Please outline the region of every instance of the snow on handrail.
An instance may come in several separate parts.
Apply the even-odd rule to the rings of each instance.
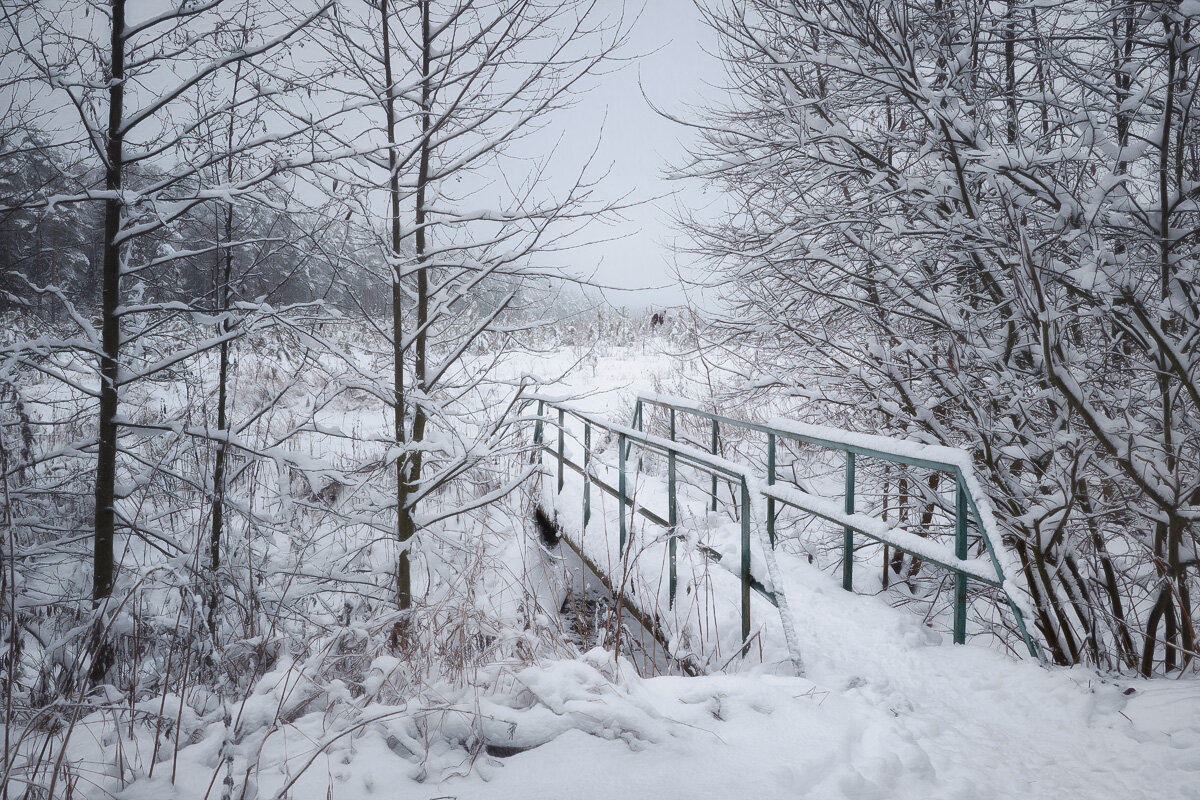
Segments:
[[[862,434],[831,427],[800,422],[780,417],[773,418],[766,423],[757,423],[721,415],[705,409],[695,402],[673,396],[644,391],[637,396],[639,401],[687,412],[733,426],[765,433],[770,433],[819,445],[849,451],[864,455],[902,460],[921,466],[949,471],[960,470],[967,472],[973,469],[969,453],[961,449],[869,434]]]
[[[844,527],[848,527],[867,537],[886,543],[952,571],[961,571],[978,581],[1000,589],[1001,585],[993,574],[993,565],[988,561],[976,558],[958,559],[952,549],[900,527],[861,513],[846,513],[838,502],[819,497],[803,491],[777,484],[759,487],[760,493],[768,497]]]

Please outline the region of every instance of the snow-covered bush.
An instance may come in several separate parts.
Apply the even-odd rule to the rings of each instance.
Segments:
[[[856,0],[734,0],[714,5],[708,18],[720,37],[735,99],[698,123],[702,145],[685,173],[708,179],[729,193],[733,215],[687,221],[725,299],[712,339],[714,351],[738,354],[725,365],[738,379],[735,391],[774,391],[791,409],[854,427],[970,449],[992,497],[1007,541],[1018,554],[1041,638],[1055,660],[1151,674],[1188,666],[1197,654],[1195,593],[1200,432],[1197,217],[1194,207],[1197,123],[1189,109],[1196,76],[1194,19],[1186,8],[1130,3],[1059,2],[1049,14],[1038,3],[878,3]]]

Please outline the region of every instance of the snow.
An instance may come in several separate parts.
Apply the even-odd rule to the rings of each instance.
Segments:
[[[267,738],[243,743],[240,753],[259,749],[258,796],[269,798],[297,766],[316,755],[316,763],[291,786],[290,798],[393,797],[519,798],[568,796],[591,799],[640,797],[883,798],[1059,798],[1196,797],[1200,765],[1200,693],[1195,681],[1107,683],[1085,670],[1047,670],[1030,661],[1016,662],[982,648],[937,645],[917,624],[871,598],[847,596],[818,572],[801,589],[795,605],[804,609],[803,638],[811,679],[769,675],[638,678],[632,664],[595,649],[579,659],[528,666],[486,688],[393,707],[354,717],[336,706],[304,715]],[[156,778],[149,787],[135,784],[122,796],[200,798],[218,766],[204,743],[183,748],[173,796]],[[421,720],[439,725],[445,738],[482,736],[492,745],[533,748],[504,758],[468,752],[419,737]],[[234,774],[245,768],[238,754]]]
[[[474,669],[467,680],[433,678],[419,686],[396,682],[408,665],[391,654],[369,658],[359,678],[330,677],[326,667],[356,652],[335,642],[305,662],[283,653],[238,702],[226,704],[182,685],[136,705],[137,726],[119,704],[79,720],[68,747],[77,797],[191,800],[222,797],[226,779],[235,798],[307,800],[358,798],[677,798],[740,797],[830,800],[986,800],[1006,798],[1200,798],[1200,681],[1119,680],[1082,668],[1051,668],[1004,653],[982,634],[957,647],[909,609],[891,607],[888,597],[843,592],[837,578],[784,542],[773,554],[764,548],[761,524],[753,527],[752,569],[786,597],[790,620],[754,593],[750,656],[739,658],[738,522],[707,510],[707,478],[680,483],[679,602],[666,612],[663,531],[637,518],[629,533],[635,557],[626,560],[630,597],[659,617],[675,645],[728,674],[647,676],[645,666],[602,649],[502,658]],[[532,540],[510,536],[488,551],[496,566],[480,575],[477,606],[533,627],[551,624],[565,592],[557,557]],[[686,390],[672,358],[628,346],[597,351],[575,374],[547,391],[597,418],[628,421],[634,399],[668,384]],[[591,521],[582,532],[582,482],[570,471],[560,495],[547,454],[541,495],[595,563],[616,567],[616,503],[593,487]],[[860,514],[846,515],[839,502],[784,485],[758,485],[751,494],[793,502],[833,521],[902,538],[926,558],[953,559],[947,547]],[[382,423],[369,397],[363,407],[327,408],[313,428],[371,432]],[[665,477],[650,457],[629,487],[638,504],[666,516]],[[565,349],[542,359],[508,364],[514,381],[527,374],[552,375],[579,356]],[[420,548],[486,535],[481,527],[452,531],[437,526]],[[306,570],[350,574],[332,557],[314,551]],[[581,424],[568,422],[567,456],[582,461]],[[286,462],[318,472],[323,462],[302,450],[286,454]],[[601,436],[593,430],[596,474],[615,483],[611,468],[600,460]],[[993,579],[991,563],[970,558],[967,569]],[[662,445],[661,437],[618,426],[632,437]],[[536,639],[532,632],[505,627],[497,636]],[[180,736],[164,735],[155,749],[155,719]],[[702,542],[726,556],[716,564],[699,550]],[[796,677],[792,649],[803,656],[804,677]],[[288,499],[287,475],[280,473],[279,500]],[[351,641],[362,632],[349,625],[339,635]],[[751,519],[762,520],[761,502],[755,501]],[[742,475],[748,467],[722,458]],[[937,449],[914,445],[927,458]]]
[[[826,426],[810,424],[778,417],[770,420],[770,426],[803,439],[845,447],[860,452],[875,451],[899,458],[925,462],[944,469],[957,468],[969,473],[973,469],[968,454],[959,449],[869,434],[864,434]]]

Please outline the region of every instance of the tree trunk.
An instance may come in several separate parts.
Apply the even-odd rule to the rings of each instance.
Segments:
[[[1171,321],[1165,310],[1169,296],[1172,277],[1171,262],[1171,216],[1172,136],[1175,114],[1175,101],[1179,66],[1179,56],[1173,22],[1164,19],[1164,36],[1167,46],[1167,66],[1161,132],[1158,181],[1159,199],[1159,298],[1165,308],[1159,321],[1163,331],[1171,330]],[[1176,658],[1177,631],[1173,589],[1179,571],[1175,509],[1164,509],[1169,519],[1156,522],[1154,535],[1155,563],[1164,582],[1154,608],[1165,618],[1164,645],[1164,665],[1167,672],[1174,670]],[[1155,355],[1163,449],[1167,474],[1174,476],[1177,469],[1174,436],[1173,386],[1170,377],[1171,367],[1165,355],[1160,352]],[[1142,670],[1147,677],[1152,673],[1155,632],[1148,627]],[[1153,628],[1158,628],[1152,611]]]
[[[391,237],[392,313],[394,436],[397,447],[403,450],[406,441],[404,376],[403,371],[403,318],[400,264],[402,239],[400,221],[400,190],[396,150],[396,128],[394,86],[388,0],[381,0],[382,48],[386,86],[384,104],[388,149]],[[403,611],[411,606],[411,566],[407,546],[415,531],[408,503],[407,456],[402,455],[396,460],[397,506],[397,538],[401,548],[396,565],[396,596],[398,608]]]
[[[430,0],[420,0],[422,37],[421,42],[422,83],[421,88],[421,137],[415,205],[415,243],[417,266],[417,313],[414,358],[414,379],[418,393],[418,400],[414,403],[412,441],[418,444],[424,440],[427,414],[423,404],[429,393],[427,382],[427,362],[429,299],[429,281],[427,265],[426,203],[431,153],[431,104],[432,92],[430,71],[432,59],[432,40],[430,18]],[[422,474],[422,451],[418,448],[412,452],[408,477],[410,494],[418,489]],[[408,524],[415,529],[411,509],[408,509]]]
[[[111,73],[106,150],[105,187],[110,196],[105,200],[101,308],[101,346],[96,480],[95,484],[93,582],[92,603],[98,607],[111,595],[114,581],[115,493],[118,428],[117,424],[120,341],[119,307],[122,263],[120,235],[124,204],[119,196],[123,175],[123,140],[124,56],[125,0],[112,0]],[[93,680],[101,679],[111,664],[111,651],[97,622],[95,655],[91,671]]]
[[[223,509],[228,427],[227,413],[230,343],[224,339],[219,347],[217,426],[219,438],[216,448],[213,473],[213,505],[209,547],[210,551],[210,584],[208,622],[211,634],[215,637],[217,630],[217,616],[219,609],[220,583],[218,576],[221,563],[221,543],[223,536]],[[218,316],[227,314],[230,304],[230,288],[233,266],[232,238],[234,210],[232,205],[227,205],[224,216],[224,230],[222,236],[227,245],[224,250],[223,268],[219,284],[216,288]],[[223,318],[219,324],[219,333],[226,334],[230,328],[228,320]],[[221,253],[219,242],[217,252]]]

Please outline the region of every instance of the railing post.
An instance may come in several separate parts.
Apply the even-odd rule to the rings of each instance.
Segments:
[[[564,448],[565,430],[565,424],[564,409],[558,408],[558,429],[557,456],[558,460],[557,477],[557,491],[561,494],[564,484],[564,470],[565,452]]]
[[[677,592],[677,541],[676,537],[677,517],[676,468],[676,453],[671,449],[668,453],[668,510],[669,534],[668,545],[669,567],[669,608],[673,608]],[[669,438],[673,443],[676,439],[676,411],[672,406],[669,410]]]
[[[956,481],[955,526],[955,556],[961,560],[966,559],[968,554],[967,533],[967,513],[966,492],[964,481],[960,478]],[[966,599],[967,579],[965,573],[956,570],[955,575],[954,598],[954,643],[959,644],[965,643],[966,623]]]
[[[669,608],[673,608],[676,597],[677,587],[677,567],[676,563],[677,545],[676,533],[677,521],[676,468],[676,453],[671,449],[668,453],[668,517],[669,585]]]
[[[583,478],[583,529],[585,533],[590,517],[590,489],[591,431],[590,422],[585,421],[584,431]]]
[[[750,635],[750,599],[751,561],[750,538],[750,496],[747,480],[743,477],[741,484],[741,607],[742,639],[744,644],[742,651],[743,658],[747,655],[749,648],[748,640]]]
[[[886,461],[883,468],[884,478],[882,497],[882,519],[885,524],[888,520],[889,508],[890,479],[891,467]],[[889,585],[890,575],[890,547],[886,542],[883,546],[883,567],[881,577],[882,588],[887,589]]]
[[[768,434],[767,482],[769,486],[775,485],[776,459],[776,437],[774,433]],[[775,543],[775,500],[768,496],[766,507],[767,518],[766,523],[769,543],[773,550]]]
[[[624,558],[627,535],[625,513],[626,489],[626,438],[625,434],[618,434],[618,458],[619,462],[618,491],[619,541],[619,551],[622,558]]]
[[[712,422],[711,445],[711,451],[714,456],[718,455],[719,443],[718,421],[714,419]],[[717,509],[717,493],[718,479],[714,471],[711,478],[711,510],[715,512]]]
[[[640,432],[644,432],[643,407],[642,401],[640,398],[636,401],[635,420],[635,428]],[[639,456],[637,464],[637,472],[641,473],[643,469],[643,459],[642,450],[639,450]]]
[[[845,526],[843,534],[843,588],[848,591],[853,591],[853,530]],[[845,510],[847,514],[853,514],[855,510],[855,500],[854,496],[855,482],[855,456],[853,452],[847,451],[845,482]]]
[[[536,460],[539,467],[542,463],[543,428],[544,400],[538,400],[537,411],[537,420],[535,423],[534,436],[535,452],[533,456]],[[533,457],[530,462],[533,463]]]
[[[642,420],[643,408],[643,404],[640,398],[635,402],[635,411],[632,422],[630,427],[644,433]],[[626,446],[624,451],[627,458],[634,444],[630,442]],[[638,470],[641,471],[641,459],[639,456],[639,465]]]

